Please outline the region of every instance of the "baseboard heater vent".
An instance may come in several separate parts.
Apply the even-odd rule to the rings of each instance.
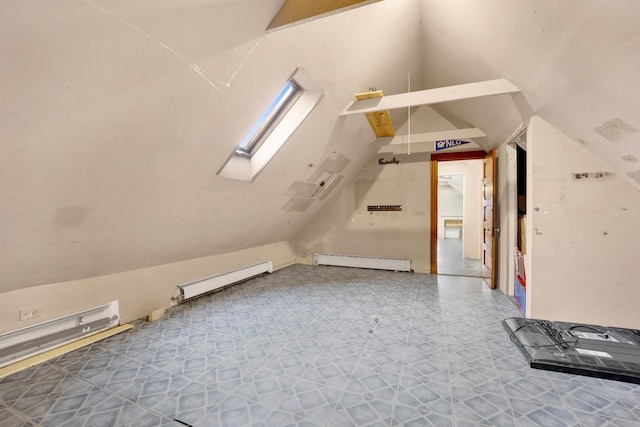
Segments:
[[[109,329],[118,325],[120,320],[119,315],[119,305],[117,300],[105,305],[71,315],[55,319],[14,331],[6,333],[0,335],[0,368],[7,365],[44,352],[87,336]]]
[[[323,265],[338,266],[362,268],[410,272],[411,271],[409,259],[398,259],[348,255],[322,254],[313,254],[313,265]]]
[[[186,284],[178,286],[180,294],[179,296],[180,302],[202,295],[238,282],[243,281],[264,273],[271,273],[273,270],[272,261],[265,261],[257,264],[241,268],[214,276]]]

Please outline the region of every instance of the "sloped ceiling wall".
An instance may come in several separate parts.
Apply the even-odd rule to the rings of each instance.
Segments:
[[[268,34],[263,31],[282,3],[278,0],[181,0],[147,1],[63,0],[59,2],[29,1],[0,3],[0,69],[1,199],[0,292],[38,284],[78,279],[209,255],[290,239],[321,205],[318,201],[303,213],[282,210],[290,198],[284,195],[291,183],[303,180],[327,159],[341,154],[352,161],[343,173],[350,175],[375,151],[367,146],[373,137],[364,117],[341,121],[336,118],[355,93],[375,85],[394,93],[405,89],[407,72],[420,76],[419,2],[388,0]],[[253,183],[225,180],[215,174],[296,67],[302,67],[327,91],[324,100]]]
[[[636,18],[640,15],[640,3],[632,1],[538,1],[516,2],[505,0],[476,1],[468,0],[441,1],[425,0],[422,7],[423,81],[428,88],[499,77],[505,77],[521,89],[533,113],[544,118],[586,149],[602,159],[617,173],[640,189],[640,65],[640,27]],[[453,103],[436,107],[439,112],[453,121],[471,122],[489,134],[492,145],[502,142],[519,124],[508,103],[496,108],[481,108],[487,100],[475,100],[469,102]]]
[[[263,31],[280,6],[281,0],[60,0],[25,0],[0,3],[0,196],[0,292],[45,283],[84,278],[214,254],[290,239],[322,208],[324,202],[315,202],[303,212],[285,210],[287,189],[293,182],[306,180],[325,160],[342,154],[351,161],[344,172],[343,186],[376,151],[365,117],[337,118],[354,94],[375,86],[389,95],[406,91],[409,72],[414,90],[506,77],[522,89],[529,108],[603,159],[619,174],[640,187],[638,100],[640,94],[638,2],[555,1],[387,0],[267,34]],[[324,99],[253,184],[216,178],[216,172],[295,67],[303,67],[327,91]],[[489,136],[479,144],[485,149],[496,147],[523,122],[510,97],[493,97],[433,106],[458,127],[477,126]],[[399,110],[392,113],[397,129],[407,117]]]

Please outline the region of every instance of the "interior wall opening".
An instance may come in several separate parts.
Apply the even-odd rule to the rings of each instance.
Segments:
[[[494,156],[492,151],[489,155],[483,151],[458,151],[443,153],[432,153],[430,165],[430,202],[431,206],[430,219],[430,274],[458,275],[476,277],[483,277],[484,235],[485,211],[484,204],[486,156]],[[453,191],[460,193],[463,205],[462,213],[454,211],[446,199]],[[461,192],[452,188],[460,185],[454,175],[463,175]],[[445,186],[452,187],[445,189],[441,200],[439,188]],[[458,237],[458,242],[447,242],[451,237]],[[475,266],[475,260],[480,264],[480,273]],[[465,260],[472,267],[464,269]],[[448,246],[452,247],[452,252],[447,252]],[[447,220],[447,226],[445,231],[445,220]]]
[[[482,273],[481,257],[482,243],[482,160],[461,160],[440,163],[438,173],[438,217],[437,262],[438,274],[444,274],[475,277],[481,277]]]

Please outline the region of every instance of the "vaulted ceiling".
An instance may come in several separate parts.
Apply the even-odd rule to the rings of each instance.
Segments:
[[[423,133],[476,126],[488,136],[475,141],[484,149],[495,148],[522,124],[524,110],[541,116],[610,165],[611,169],[640,187],[640,113],[640,48],[639,3],[632,1],[487,1],[385,0],[266,33],[265,29],[282,4],[282,0],[24,0],[0,3],[0,198],[0,292],[45,283],[90,277],[235,250],[293,238],[328,202],[317,200],[302,208],[291,208],[288,192],[293,183],[306,181],[325,164],[342,163],[343,185],[380,149],[364,115],[339,116],[355,94],[376,87],[388,95],[406,93],[410,77],[412,91],[503,78],[523,89],[520,97],[504,95],[438,104],[417,109],[411,128]],[[218,178],[217,172],[264,108],[297,66],[303,68],[326,92],[322,101],[253,183]],[[408,120],[405,109],[390,112],[397,130]]]

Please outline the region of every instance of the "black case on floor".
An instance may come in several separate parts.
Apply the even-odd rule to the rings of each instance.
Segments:
[[[505,319],[502,323],[512,341],[529,361],[532,368],[556,371],[602,378],[640,384],[640,330],[565,322],[555,322],[544,320],[513,317]]]

